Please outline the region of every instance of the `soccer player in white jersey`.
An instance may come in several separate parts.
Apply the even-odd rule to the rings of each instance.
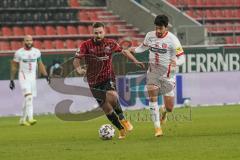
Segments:
[[[17,71],[18,69],[18,76],[20,85],[23,93],[24,99],[23,105],[22,108],[22,115],[20,119],[20,125],[27,126],[33,125],[37,122],[33,117],[33,97],[36,97],[37,93],[36,88],[36,80],[37,70],[39,69],[40,73],[42,73],[48,82],[49,84],[50,82],[50,78],[49,78],[44,65],[41,60],[41,53],[39,49],[33,47],[33,41],[32,36],[28,35],[26,35],[24,39],[24,47],[19,49],[16,51],[13,60],[11,63],[10,84],[9,86],[12,91],[15,87],[14,79]]]
[[[175,76],[175,71],[177,66],[181,65],[185,62],[185,58],[183,50],[181,45],[178,39],[175,35],[168,31],[167,26],[168,28],[168,17],[164,15],[158,15],[155,19],[154,23],[155,25],[155,30],[147,33],[145,37],[144,42],[139,46],[135,48],[130,48],[129,50],[134,53],[139,53],[144,51],[149,50],[149,67],[147,73],[147,87],[149,98],[149,106],[151,114],[152,121],[154,122],[155,132],[155,136],[158,137],[163,135],[162,128],[161,130],[161,125],[166,119],[167,112],[172,112],[174,105],[174,98]],[[164,104],[161,109],[161,120],[160,117],[157,99],[159,94],[164,96]]]

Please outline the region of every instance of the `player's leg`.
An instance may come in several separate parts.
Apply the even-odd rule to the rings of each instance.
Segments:
[[[171,91],[171,92],[163,96],[164,100],[164,104],[161,109],[161,119],[160,117],[161,124],[164,124],[166,122],[167,118],[167,114],[168,112],[172,112],[174,107],[174,99],[175,99],[173,91]]]
[[[22,106],[22,111],[20,119],[19,124],[24,126],[28,126],[31,125],[27,122],[27,118],[26,103],[25,96],[24,94],[24,98]]]
[[[26,98],[30,93],[31,95],[31,88],[28,82],[25,77],[25,75],[22,75],[20,72],[19,76],[19,80],[20,86],[21,87],[24,98],[23,103],[22,110],[22,114],[20,118],[19,124],[25,126],[30,126],[30,125],[27,121],[28,115],[27,102]]]
[[[112,95],[111,91],[107,91],[106,94],[106,98],[102,105],[101,106],[106,115],[109,120],[114,126],[118,128],[119,132],[119,137],[117,138],[122,139],[124,139],[126,135],[126,133],[124,127],[120,122],[120,120],[119,120],[117,115],[116,114],[113,109],[112,104],[114,100],[114,96]]]
[[[167,114],[168,112],[172,112],[174,107],[174,102],[175,98],[174,91],[175,83],[174,79],[169,79],[171,80],[166,80],[162,81],[162,86],[164,87],[162,87],[165,92],[163,92],[164,104],[161,108],[161,119],[160,117],[161,124],[165,123],[167,119]]]
[[[27,108],[28,110],[28,122],[32,125],[36,124],[37,122],[38,121],[33,118],[33,98],[37,96],[36,83],[36,82],[35,78],[31,78],[31,82],[30,80],[31,86],[31,97],[29,97],[29,102],[28,100],[29,104],[29,107]]]
[[[113,125],[118,129],[120,133],[119,135],[119,139],[124,139],[126,134],[124,128],[121,124],[118,118],[118,117],[114,111],[112,106],[109,102],[113,101],[110,99],[113,98],[109,95],[110,96],[106,96],[107,94],[106,88],[106,84],[102,84],[91,88],[91,91],[93,95],[96,99],[99,105],[102,109],[104,112],[106,116]]]
[[[131,123],[126,119],[125,118],[123,114],[123,112],[118,100],[118,96],[116,91],[112,90],[108,90],[106,96],[106,101],[108,101],[111,105],[113,108],[115,112],[118,116],[120,122],[126,131],[132,131],[133,129],[133,127]]]
[[[147,87],[149,99],[149,107],[152,121],[153,121],[155,129],[155,136],[158,137],[163,135],[162,130],[160,124],[160,115],[158,105],[158,97],[159,87],[155,85],[151,84],[148,84]]]
[[[109,99],[109,101],[113,107],[114,110],[116,114],[117,114],[121,124],[123,125],[126,131],[131,131],[133,130],[133,126],[125,117],[121,106],[118,98],[118,95],[115,89],[116,88],[115,83],[114,83],[110,81],[108,81],[105,86],[105,90],[107,90],[107,99]]]

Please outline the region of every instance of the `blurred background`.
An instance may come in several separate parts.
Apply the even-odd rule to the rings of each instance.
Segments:
[[[0,0],[0,82],[1,90],[0,92],[1,100],[5,105],[1,106],[0,115],[5,115],[13,113],[17,114],[21,111],[18,103],[21,104],[19,98],[21,94],[19,90],[15,93],[10,92],[8,88],[10,66],[9,63],[17,49],[21,48],[24,35],[31,34],[34,39],[34,46],[41,50],[43,60],[50,74],[57,77],[73,77],[77,76],[73,69],[72,63],[65,63],[72,59],[74,52],[81,42],[91,37],[92,27],[93,22],[100,21],[106,23],[106,36],[114,39],[120,43],[123,47],[138,46],[143,40],[147,32],[154,30],[154,26],[153,22],[156,15],[160,14],[164,14],[168,16],[170,20],[169,30],[177,36],[183,45],[187,62],[178,70],[176,92],[176,104],[181,106],[187,98],[191,100],[192,105],[233,104],[240,103],[240,87],[239,83],[240,77],[240,50],[239,46],[240,40],[240,0],[126,0],[42,0]],[[120,88],[119,93],[122,97],[121,102],[125,107],[146,105],[147,101],[145,97],[137,94],[131,90],[131,85],[135,86],[143,83],[131,80],[131,76],[123,80],[119,79],[118,87]],[[64,97],[55,95],[55,102],[42,101],[41,98],[48,98],[50,95],[54,97],[53,89],[49,87],[44,82],[38,82],[41,97],[37,97],[36,103],[44,107],[36,111],[40,113],[47,112],[54,112],[54,105]],[[125,60],[120,54],[114,57],[114,66],[118,75],[125,75],[132,71],[132,65]],[[142,61],[147,61],[148,57],[148,53],[137,55]],[[17,100],[12,104],[11,100],[13,98]],[[162,104],[162,99],[159,97],[159,104]]]

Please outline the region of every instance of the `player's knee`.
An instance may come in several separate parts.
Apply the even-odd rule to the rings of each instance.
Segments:
[[[108,106],[105,102],[102,106],[102,108],[105,114],[109,114],[113,112],[113,108],[109,105]]]
[[[25,96],[25,103],[27,107],[30,106],[32,106],[33,100],[32,94],[29,94]]]
[[[171,106],[170,107],[166,107],[167,112],[173,112],[173,108],[175,107]]]
[[[117,102],[117,93],[114,91],[107,91],[106,96],[106,101],[110,103],[111,104],[113,104]]]

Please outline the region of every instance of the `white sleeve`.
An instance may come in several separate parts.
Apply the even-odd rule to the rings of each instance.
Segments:
[[[139,45],[139,46],[135,48],[134,52],[137,53],[141,53],[149,49],[149,47],[145,46],[143,45],[145,44],[143,44]]]
[[[179,66],[185,63],[185,55],[179,55],[181,56],[177,56],[176,65]]]
[[[18,62],[20,62],[21,58],[19,52],[17,50],[14,55],[13,61]]]
[[[173,49],[174,53],[176,56],[177,57],[178,57],[184,54],[184,52],[180,42],[177,37],[175,37],[173,43]]]
[[[135,48],[135,53],[140,53],[145,51],[149,49],[149,33],[147,34],[146,35],[142,44]]]

